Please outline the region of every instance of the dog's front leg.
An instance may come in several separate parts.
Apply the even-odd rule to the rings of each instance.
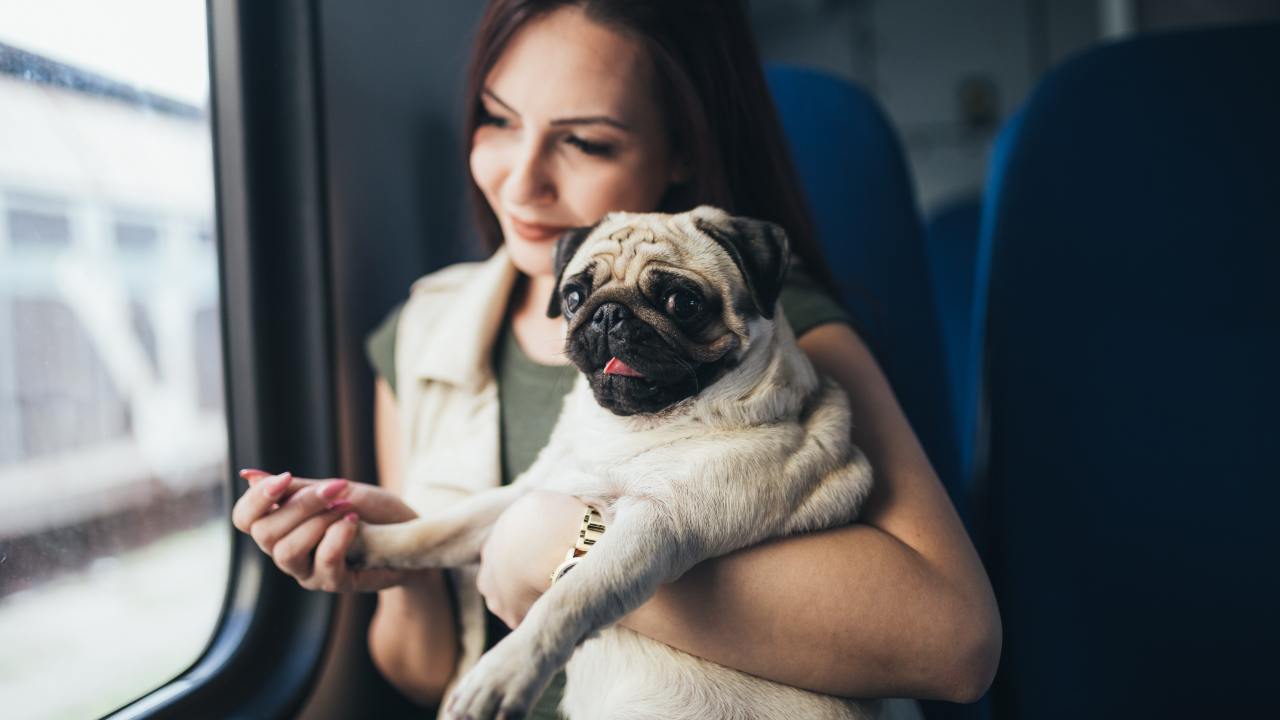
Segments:
[[[455,567],[478,562],[482,546],[498,516],[532,486],[528,484],[514,484],[484,491],[460,501],[439,514],[402,523],[381,525],[362,523],[358,534],[347,553],[347,562],[353,567],[411,569],[433,567]]]
[[[554,435],[552,442],[541,452],[532,465],[511,484],[476,493],[432,515],[404,523],[385,525],[361,524],[359,533],[347,554],[348,563],[355,567],[385,567],[411,569],[431,567],[457,567],[479,562],[481,549],[498,517],[517,500],[530,490],[545,486],[553,479],[576,476],[573,464],[566,461],[565,443],[556,443]]]
[[[566,664],[578,644],[597,631],[613,623],[648,599],[661,583],[675,578],[692,564],[681,536],[657,502],[630,502],[619,508],[604,536],[593,547],[588,555],[535,603],[522,623],[484,656],[460,682],[448,701],[446,717],[453,719],[518,718],[528,713],[555,672]]]

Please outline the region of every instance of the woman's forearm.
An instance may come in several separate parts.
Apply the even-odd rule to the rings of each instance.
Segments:
[[[652,600],[621,621],[623,626],[689,653],[763,678],[820,692],[849,697],[915,697],[967,702],[979,698],[991,681],[999,653],[1000,622],[981,587],[968,591],[945,577],[915,551],[878,528],[860,525],[775,541],[703,563],[676,582],[662,587]]]
[[[426,706],[438,705],[455,670],[458,656],[458,639],[453,608],[444,570],[423,570],[410,573],[402,584],[380,591],[376,610],[368,630],[368,646],[372,660],[383,676],[403,694],[418,704]],[[375,435],[380,484],[389,491],[399,494],[404,492],[403,455],[400,444],[399,413],[394,392],[388,382],[380,377],[375,384]]]
[[[377,609],[369,627],[368,640],[371,658],[384,677],[408,698],[421,705],[430,706],[438,705],[455,669],[458,655],[458,643],[454,615],[443,570],[424,570],[414,574],[401,585],[380,591]]]

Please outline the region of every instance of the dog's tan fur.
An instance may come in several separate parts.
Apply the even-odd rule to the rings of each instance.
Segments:
[[[676,579],[698,562],[774,537],[851,523],[872,485],[869,464],[851,442],[849,404],[841,387],[819,377],[797,345],[783,314],[751,311],[749,280],[731,254],[698,227],[740,232],[753,225],[706,206],[680,215],[610,214],[576,249],[560,277],[591,271],[597,292],[613,291],[670,343],[683,343],[687,352],[730,362],[712,384],[661,412],[621,416],[600,407],[583,374],[569,395],[547,448],[513,485],[481,493],[430,517],[397,526],[363,526],[354,555],[367,566],[436,567],[473,563],[497,515],[532,487],[575,495],[603,510],[609,529],[580,564],[534,603],[524,621],[461,679],[446,707],[452,718],[518,717],[529,710],[554,673],[567,664],[568,682],[562,708],[572,718],[864,718],[878,715],[879,703],[859,703],[799,690],[710,663],[612,625],[651,596],[659,584]],[[721,315],[700,338],[682,338],[666,316],[641,301],[648,272],[657,267],[686,276],[721,299]],[[586,324],[583,312],[568,320],[570,338]]]

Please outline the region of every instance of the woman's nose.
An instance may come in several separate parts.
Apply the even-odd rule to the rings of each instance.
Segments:
[[[513,159],[513,164],[507,176],[504,189],[505,200],[512,205],[532,205],[555,200],[556,190],[548,163],[539,141],[533,139],[521,144]]]

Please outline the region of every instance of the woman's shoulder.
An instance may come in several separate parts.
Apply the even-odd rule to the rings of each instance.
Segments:
[[[418,327],[427,331],[431,318],[441,316],[437,309],[447,306],[456,294],[470,282],[485,262],[463,262],[444,267],[421,277],[411,284],[407,298],[393,307],[366,338],[365,347],[367,357],[376,374],[386,380],[394,393],[396,389],[395,361],[398,331],[405,313],[417,318]]]
[[[428,300],[437,299],[442,295],[447,295],[454,292],[467,285],[479,270],[485,266],[485,261],[472,261],[453,264],[424,275],[413,282],[410,287],[408,303],[421,296]]]
[[[793,259],[780,294],[780,299],[783,311],[797,338],[816,326],[832,322],[845,324],[856,329],[857,325],[838,299],[832,296],[803,265],[798,259]]]

